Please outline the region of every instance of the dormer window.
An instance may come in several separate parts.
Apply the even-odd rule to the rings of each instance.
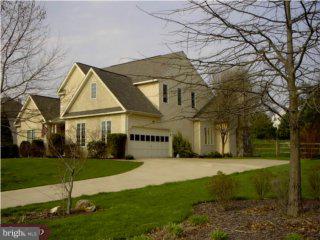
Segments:
[[[163,84],[163,102],[166,103],[168,102],[168,86],[165,84]]]
[[[97,87],[96,83],[92,83],[91,86],[91,99],[96,99],[97,91]]]

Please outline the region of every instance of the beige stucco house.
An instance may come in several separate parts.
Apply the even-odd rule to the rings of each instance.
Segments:
[[[74,64],[58,89],[59,103],[53,115],[49,117],[44,116],[45,111],[39,107],[35,100],[35,96],[29,96],[19,116],[26,114],[24,109],[34,109],[39,112],[36,124],[18,122],[22,134],[34,129],[36,138],[45,138],[40,129],[45,125],[49,132],[64,132],[67,141],[78,143],[85,151],[87,142],[100,139],[105,140],[108,133],[122,133],[127,134],[126,154],[130,154],[137,158],[150,157],[172,157],[172,138],[175,133],[180,132],[191,144],[194,152],[200,154],[221,150],[221,140],[213,122],[201,117],[199,112],[212,98],[212,94],[201,77],[183,52],[178,52],[125,63],[103,68],[99,68],[80,63]],[[236,154],[236,147],[235,134],[231,133],[227,142],[225,152]],[[27,138],[28,134],[22,135],[18,139],[18,143]]]
[[[47,141],[49,134],[54,133],[64,134],[64,121],[61,120],[59,116],[60,102],[59,98],[55,98],[37,95],[29,95],[25,102],[14,123],[17,131],[17,141],[18,147],[22,141],[27,141],[31,142],[35,139],[43,139],[46,146],[47,146]]]

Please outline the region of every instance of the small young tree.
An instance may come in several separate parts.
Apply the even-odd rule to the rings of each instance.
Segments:
[[[221,138],[221,144],[222,146],[221,153],[224,154],[225,145],[228,140],[228,136],[232,131],[237,129],[238,133],[239,133],[237,137],[242,149],[238,151],[238,155],[250,155],[249,147],[250,143],[250,137],[248,132],[249,124],[249,117],[256,109],[259,104],[259,101],[256,96],[247,93],[253,87],[248,77],[248,73],[245,69],[239,68],[234,68],[220,74],[217,78],[213,78],[210,84],[214,91],[215,96],[208,107],[202,110],[208,118],[213,120],[216,125],[216,129],[219,133]]]
[[[225,146],[228,140],[229,135],[231,128],[229,123],[225,122],[221,122],[221,123],[216,124],[216,131],[217,129],[220,134],[221,140],[221,152],[222,156],[224,155],[225,151]]]
[[[83,168],[86,161],[86,159],[81,151],[81,150],[78,145],[72,144],[66,145],[67,149],[68,148],[70,155],[67,157],[60,158],[61,160],[61,174],[62,172],[61,178],[61,182],[64,187],[66,195],[66,213],[69,214],[71,213],[72,203],[72,195],[75,178],[79,175],[80,172]]]
[[[59,145],[55,144],[49,139],[48,143],[53,154],[60,159],[59,170],[60,177],[61,179],[61,183],[63,187],[63,195],[66,200],[66,213],[69,214],[71,213],[72,203],[72,195],[75,178],[79,175],[85,165],[86,159],[83,153],[78,145],[71,142],[71,138],[69,138],[69,143],[65,145],[64,152],[63,156]]]

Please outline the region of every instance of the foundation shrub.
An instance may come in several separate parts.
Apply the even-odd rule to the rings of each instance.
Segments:
[[[108,154],[112,156],[114,158],[120,159],[124,159],[125,157],[125,150],[127,135],[125,134],[115,133],[113,134],[108,134],[107,139],[107,148]]]
[[[19,150],[21,157],[29,157],[31,153],[31,146],[30,142],[26,141],[22,141],[20,145]]]
[[[31,148],[30,152],[32,157],[44,157],[45,153],[45,148],[44,141],[40,139],[36,139],[34,140],[33,140],[31,144]]]
[[[173,136],[173,153],[175,158],[178,155],[183,158],[188,158],[193,157],[194,154],[193,154],[192,150],[191,145],[187,140],[183,138],[182,134],[179,131],[177,134]]]
[[[49,136],[48,141],[49,144],[48,145],[51,156],[58,157],[63,155],[64,154],[64,150],[65,138],[60,134],[53,134]]]
[[[104,141],[98,140],[100,141],[92,141],[87,144],[88,157],[91,158],[96,158],[100,159],[108,157],[107,156],[107,145]]]

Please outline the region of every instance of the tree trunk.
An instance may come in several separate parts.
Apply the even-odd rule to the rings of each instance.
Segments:
[[[289,190],[288,203],[287,214],[295,217],[299,215],[301,208],[301,176],[300,155],[299,122],[299,98],[296,84],[296,80],[294,60],[293,35],[292,29],[291,10],[290,1],[284,1],[285,9],[286,20],[287,34],[287,62],[286,67],[287,77],[287,81],[289,93],[289,109],[290,131],[290,169]]]
[[[300,150],[299,127],[297,123],[296,124],[294,120],[292,120],[293,122],[290,126],[290,171],[289,192],[288,207],[287,211],[288,215],[293,216],[295,217],[299,215],[301,208],[301,175],[300,154]]]
[[[73,176],[70,177],[70,183],[69,181],[70,186],[68,191],[67,202],[67,207],[66,211],[68,215],[71,213],[72,203],[72,198],[73,182]]]
[[[252,156],[252,146],[250,138],[249,126],[248,128],[245,124],[242,129],[242,133],[243,149],[243,155],[244,157],[248,157]]]
[[[225,147],[225,143],[223,138],[222,140],[222,148],[221,152],[222,156],[224,155]]]
[[[229,133],[224,132],[224,129],[223,132],[221,134],[221,149],[222,147],[221,152],[222,156],[224,156],[225,152],[225,145],[227,141],[228,137],[227,134]]]

